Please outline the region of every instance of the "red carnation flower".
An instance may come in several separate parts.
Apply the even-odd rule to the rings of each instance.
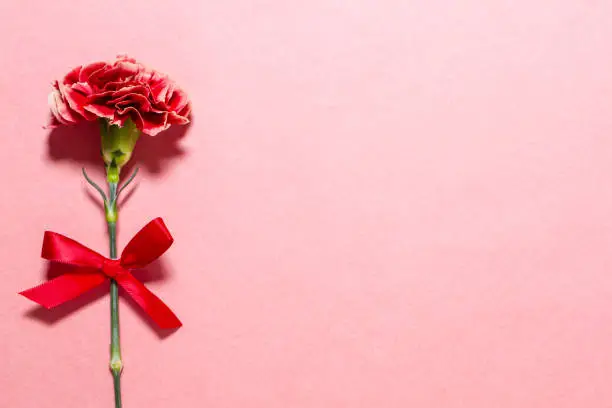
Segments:
[[[186,94],[166,75],[148,68],[126,56],[118,56],[114,63],[98,62],[76,67],[61,80],[53,83],[53,90],[49,96],[49,103],[53,117],[50,127],[55,127],[61,124],[73,124],[85,121],[91,121],[101,118],[106,119],[110,125],[124,126],[127,119],[131,119],[141,132],[153,136],[175,124],[186,124],[191,110],[191,104]]]

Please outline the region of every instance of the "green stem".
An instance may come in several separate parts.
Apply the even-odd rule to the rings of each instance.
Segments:
[[[111,278],[110,293],[111,330],[110,361],[109,366],[113,376],[114,390],[115,408],[122,408],[121,395],[120,377],[123,367],[123,363],[121,357],[120,341],[118,299],[118,286],[115,280]],[[117,217],[117,208],[116,204],[117,198],[117,183],[109,182],[109,192],[110,199],[106,204],[105,209],[108,228],[110,253],[110,259],[117,259],[116,227]]]

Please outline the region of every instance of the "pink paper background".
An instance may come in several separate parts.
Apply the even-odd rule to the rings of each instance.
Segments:
[[[121,304],[124,407],[291,408],[462,408],[591,408],[612,406],[612,2],[603,0],[477,0],[125,1],[19,0],[0,4],[0,111],[1,135],[0,322],[0,407],[112,407],[111,377],[108,372],[108,296],[99,291],[48,314],[15,293],[45,279],[46,264],[38,258],[43,230],[54,229],[103,252],[106,247],[103,217],[78,170],[84,162],[95,178],[102,177],[90,128],[50,133],[40,127],[46,121],[49,83],[73,66],[126,52],[169,74],[192,95],[195,113],[192,127],[140,142],[137,159],[144,168],[137,188],[121,208],[120,248],[148,220],[162,215],[176,238],[175,246],[142,278],[180,315],[186,326],[171,335],[159,333],[126,301]]]

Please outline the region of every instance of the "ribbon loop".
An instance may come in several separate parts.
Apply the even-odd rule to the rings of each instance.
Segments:
[[[121,255],[121,265],[129,269],[139,269],[144,267],[161,256],[173,243],[173,238],[161,218],[156,218],[143,227],[132,239],[126,246]]]
[[[157,324],[164,329],[181,327],[182,323],[163,301],[156,296],[131,274],[130,269],[142,268],[163,254],[172,245],[173,239],[161,218],[157,218],[149,223],[138,232],[125,248],[120,259],[109,259],[73,240],[60,234],[47,231],[44,236],[41,256],[47,260],[75,266],[73,270],[35,287],[19,292],[23,296],[47,308],[52,308],[68,301],[98,286],[108,279],[115,279],[124,290],[145,312]]]
[[[48,260],[85,268],[100,268],[105,257],[70,238],[58,233],[46,231],[44,235],[41,257]]]

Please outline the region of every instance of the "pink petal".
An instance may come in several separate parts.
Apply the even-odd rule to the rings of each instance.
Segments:
[[[73,88],[65,85],[59,85],[62,87],[61,91],[63,96],[65,100],[73,111],[79,114],[89,120],[95,119],[95,115],[88,112],[83,109],[83,105],[87,103],[88,97],[77,91]]]
[[[182,110],[176,112],[181,116],[188,117],[190,114],[192,110],[192,107],[191,102],[188,102],[183,108]]]
[[[174,112],[169,112],[168,115],[168,123],[180,125],[183,125],[188,123],[191,121],[185,116],[181,116]]]
[[[96,104],[91,104],[91,103],[82,107],[85,109],[85,110],[94,114],[98,117],[103,118],[109,119],[113,119],[114,115],[114,109],[107,106]]]
[[[148,89],[143,85],[137,84],[139,85],[131,85],[125,86],[127,85],[123,84],[123,88],[116,90],[112,95],[113,99],[116,99],[125,95],[130,94],[138,94],[145,95],[148,93]]]
[[[165,80],[158,83],[152,86],[151,90],[153,97],[156,102],[160,102],[162,103],[166,101],[168,95],[172,93],[174,86],[170,80]]]
[[[83,82],[87,81],[94,72],[98,72],[104,68],[107,64],[104,62],[97,62],[86,65],[82,68],[80,72],[78,80],[79,82]]]
[[[130,106],[136,108],[140,111],[147,112],[151,110],[151,105],[147,98],[141,95],[137,94],[129,94],[121,97],[117,99],[109,101],[109,105],[114,105],[118,108]]]
[[[78,82],[74,84],[73,83],[72,88],[75,90],[85,95],[91,95],[93,92],[91,86],[86,82]]]
[[[142,120],[142,126],[138,128],[140,128],[142,132],[151,136],[155,136],[162,131],[167,129],[170,127],[170,123],[168,123],[168,113],[149,113],[151,112],[141,114]]]
[[[176,88],[172,94],[171,94],[167,104],[169,110],[176,111],[180,111],[190,102],[185,92],[180,89],[181,88]]]
[[[79,75],[82,68],[82,66],[78,66],[74,68],[71,71],[66,74],[62,81],[62,83],[67,84],[71,84],[78,81]]]
[[[126,54],[119,54],[116,56],[116,60],[119,61],[125,61],[129,62],[136,63],[136,61],[135,59],[130,57]]]
[[[49,95],[48,100],[51,111],[53,115],[60,123],[65,124],[69,124],[76,123],[80,120],[70,109],[63,99],[59,90],[55,88]]]

